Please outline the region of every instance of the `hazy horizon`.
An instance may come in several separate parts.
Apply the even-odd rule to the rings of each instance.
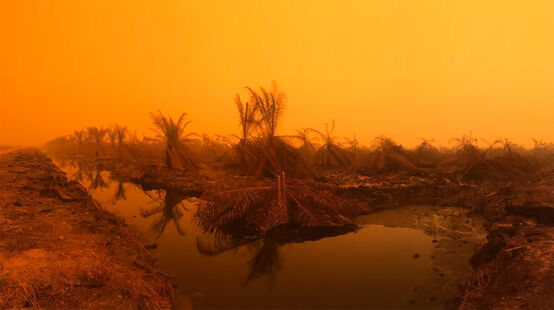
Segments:
[[[422,138],[435,139],[440,145],[471,131],[476,137],[488,139],[506,138],[528,146],[534,138],[554,141],[552,122],[554,111],[554,2],[546,1],[508,3],[501,1],[428,2],[422,3],[351,1],[311,1],[204,1],[196,4],[180,1],[129,3],[107,1],[79,2],[0,1],[0,42],[5,48],[0,50],[0,144],[35,145],[89,126],[108,126],[118,123],[148,134],[151,127],[149,113],[159,110],[173,117],[186,111],[193,132],[228,135],[239,133],[234,94],[243,92],[245,86],[267,86],[275,79],[288,98],[280,134],[293,134],[296,129],[308,127],[322,129],[325,123],[335,119],[337,136],[351,137],[355,134],[360,143],[368,145],[376,136],[385,135],[406,146],[412,146]]]

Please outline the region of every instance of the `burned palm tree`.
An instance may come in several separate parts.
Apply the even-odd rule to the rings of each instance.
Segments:
[[[432,139],[421,139],[420,144],[416,147],[415,151],[415,155],[416,161],[419,166],[425,167],[429,167],[436,166],[441,156],[439,149],[435,145],[435,141]]]
[[[87,129],[87,133],[89,138],[95,145],[95,155],[97,156],[103,153],[103,145],[105,136],[107,132],[107,130],[102,127],[98,128],[99,127],[88,127]]]
[[[470,133],[459,138],[454,138],[450,140],[457,144],[453,147],[457,155],[457,161],[461,168],[461,174],[466,175],[470,171],[477,165],[487,159],[490,151],[493,150],[494,146],[500,143],[500,141],[496,140],[488,145],[487,149],[481,150],[478,146],[478,139],[474,137],[471,132]]]
[[[182,201],[187,197],[176,191],[167,189],[165,192],[165,196],[158,192],[158,197],[151,197],[157,206],[149,210],[145,209],[141,210],[141,215],[146,218],[157,214],[161,214],[159,218],[153,223],[152,229],[157,233],[156,238],[159,238],[164,231],[169,222],[173,221],[179,234],[184,236],[185,231],[181,225],[180,221],[186,209],[182,203]]]
[[[394,142],[391,138],[383,136],[375,138],[376,148],[375,150],[376,154],[376,161],[377,169],[393,171],[398,170],[412,170],[416,168],[412,160],[409,155],[402,146]]]
[[[285,142],[283,138],[276,135],[280,117],[284,108],[284,95],[274,84],[269,92],[261,87],[258,93],[249,87],[250,101],[255,105],[257,130],[259,135],[250,142],[243,144],[246,158],[248,159],[243,168],[251,178],[231,178],[217,184],[203,193],[195,218],[206,231],[231,233],[235,230],[252,233],[262,233],[282,225],[298,226],[307,228],[325,226],[344,226],[351,222],[339,213],[343,206],[342,201],[328,191],[305,179],[305,177],[311,175],[311,169],[297,150]]]
[[[257,123],[256,118],[256,103],[248,100],[243,102],[239,94],[236,94],[235,98],[235,102],[239,114],[241,131],[240,143],[245,144],[247,143],[251,134]]]
[[[372,150],[369,151],[356,161],[356,162],[351,168],[351,170],[364,174],[385,173],[395,171],[409,171],[417,169],[414,163],[416,161],[413,156],[400,145],[396,143],[390,138],[383,136],[375,138],[373,143]]]
[[[76,130],[78,131],[74,131],[74,139],[77,145],[77,153],[79,153],[79,155],[82,151],[82,146],[84,142],[85,137],[85,133],[84,130]]]
[[[279,90],[277,83],[273,81],[269,90],[262,87],[260,87],[258,92],[249,87],[246,88],[249,91],[251,104],[254,104],[254,111],[258,111],[259,113],[257,121],[262,134],[268,140],[272,140],[275,136],[280,119],[285,108],[286,94]]]
[[[337,137],[334,136],[335,122],[333,119],[330,127],[328,123],[325,123],[325,131],[321,131],[314,129],[309,129],[318,134],[321,139],[323,144],[318,150],[316,154],[316,164],[323,168],[346,168],[352,164],[351,160],[347,153],[344,149],[340,147],[337,141]]]
[[[234,162],[245,174],[260,177],[273,177],[279,175],[284,171],[288,176],[306,177],[312,174],[311,169],[299,152],[276,134],[280,118],[284,110],[286,97],[284,92],[280,91],[277,85],[274,81],[269,91],[261,86],[258,91],[250,87],[246,88],[249,94],[248,102],[237,101],[238,110],[241,121],[242,136],[239,144],[234,147]]]
[[[113,145],[116,149],[117,147],[117,157],[121,159],[124,155],[128,153],[126,148],[125,142],[127,137],[127,127],[125,126],[116,125],[112,126],[110,140],[113,135]]]
[[[115,131],[111,129],[107,129],[107,134],[110,145],[111,151],[115,150],[116,138],[116,133]]]
[[[471,131],[468,135],[463,135],[459,138],[454,138],[449,141],[456,143],[454,149],[458,156],[458,160],[461,165],[466,169],[471,166],[482,158],[482,154],[478,147],[478,139],[473,137]]]
[[[165,143],[166,147],[165,154],[166,168],[184,170],[197,170],[199,161],[193,152],[186,144],[194,140],[190,137],[197,135],[194,133],[185,133],[185,129],[192,121],[185,121],[186,113],[181,114],[179,118],[175,121],[170,117],[165,117],[160,111],[157,114],[151,113],[151,117],[157,134],[156,139]]]
[[[309,162],[312,163],[316,153],[316,147],[310,135],[312,131],[308,128],[304,128],[296,130],[296,135],[291,136],[291,138],[298,140],[301,144],[298,150],[305,159]]]

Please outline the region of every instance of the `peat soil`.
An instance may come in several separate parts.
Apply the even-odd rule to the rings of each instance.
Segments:
[[[157,271],[150,255],[144,247],[140,237],[129,229],[121,219],[101,208],[78,182],[68,180],[65,174],[58,169],[46,155],[36,149],[28,148],[1,153],[0,159],[0,308],[128,308],[170,308],[174,302],[174,289],[167,276]]]

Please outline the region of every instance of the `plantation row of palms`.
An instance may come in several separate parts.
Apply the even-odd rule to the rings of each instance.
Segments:
[[[212,231],[224,229],[247,228],[255,232],[264,232],[283,224],[305,227],[331,226],[336,227],[349,225],[350,221],[340,214],[345,203],[314,180],[315,175],[328,171],[355,174],[375,174],[401,171],[412,172],[437,171],[441,173],[455,173],[463,177],[517,177],[546,166],[552,167],[554,160],[554,145],[535,140],[535,149],[526,150],[505,139],[499,139],[481,148],[477,139],[470,134],[453,140],[454,148],[439,148],[430,140],[423,140],[415,149],[406,149],[385,136],[376,137],[371,147],[360,146],[356,138],[347,139],[334,136],[335,121],[328,123],[322,131],[310,128],[299,129],[296,135],[284,136],[277,135],[282,115],[286,107],[286,96],[274,82],[269,88],[246,88],[246,96],[235,95],[235,103],[239,114],[240,136],[220,137],[212,138],[187,131],[188,122],[185,113],[174,119],[159,112],[151,114],[155,136],[139,138],[125,127],[116,125],[110,128],[92,127],[76,132],[70,137],[63,137],[51,142],[48,147],[75,153],[79,156],[98,158],[113,158],[125,163],[135,160],[160,161],[169,169],[195,172],[205,167],[218,168],[231,172],[229,176],[206,190],[196,217],[201,225],[207,230]],[[235,175],[248,176],[240,178]]]

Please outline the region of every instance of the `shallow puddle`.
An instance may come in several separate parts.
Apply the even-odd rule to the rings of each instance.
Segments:
[[[214,243],[213,237],[202,232],[193,221],[195,202],[174,192],[156,191],[145,192],[135,185],[111,180],[109,173],[94,171],[79,175],[75,168],[65,167],[68,176],[79,178],[81,183],[90,190],[92,196],[109,210],[121,215],[132,229],[140,231],[152,246],[152,251],[162,271],[174,277],[179,291],[179,306],[206,308],[443,308],[448,291],[470,271],[468,260],[476,247],[484,242],[485,233],[480,219],[467,216],[464,209],[451,207],[407,206],[360,217],[355,221],[362,227],[357,232],[311,241],[288,243],[267,238],[226,250],[224,245],[219,244],[220,253],[207,253],[206,246]]]

